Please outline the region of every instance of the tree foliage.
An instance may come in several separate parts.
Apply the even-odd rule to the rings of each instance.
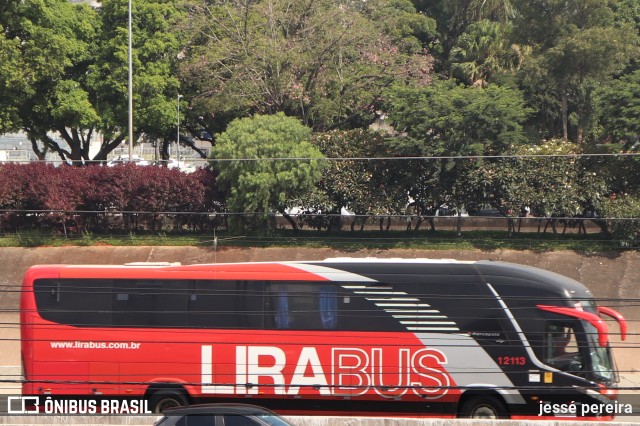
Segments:
[[[638,53],[638,36],[629,25],[614,26],[614,13],[606,3],[595,0],[537,0],[522,3],[521,14],[514,27],[518,29],[515,35],[517,41],[532,47],[531,59],[523,68],[520,78],[530,104],[554,120],[546,126],[552,138],[556,136],[582,143],[586,134],[591,132],[595,124],[593,120],[593,93],[595,89],[625,67]],[[545,99],[545,103],[536,102],[536,98]],[[550,124],[556,127],[549,129]]]
[[[525,52],[518,45],[510,44],[507,35],[508,25],[487,20],[482,20],[469,26],[466,32],[461,35],[456,46],[451,50],[451,64],[452,75],[457,77],[469,85],[485,85],[497,75],[518,69],[524,59]]]
[[[417,14],[408,1],[376,0],[370,3],[350,2],[337,3],[331,0],[302,1],[192,0],[189,4],[190,32],[191,41],[186,52],[183,78],[191,83],[194,111],[218,131],[222,131],[230,118],[255,114],[272,114],[278,112],[297,117],[306,125],[316,130],[365,126],[373,120],[377,99],[384,88],[397,79],[422,85],[430,81],[431,58],[425,50],[433,24],[427,17]]]
[[[600,201],[607,195],[607,187],[603,175],[590,169],[587,162],[580,158],[581,146],[560,140],[551,140],[534,146],[523,145],[512,149],[510,153],[513,157],[497,163],[488,168],[491,178],[491,193],[490,198],[494,206],[498,208],[506,215],[520,215],[523,208],[528,207],[533,215],[543,217],[570,217],[582,215],[585,210],[593,211],[600,205]]]
[[[346,209],[356,215],[352,223],[352,230],[358,222],[362,224],[371,216],[385,217],[404,214],[407,203],[407,197],[403,190],[402,169],[399,162],[387,157],[390,153],[387,135],[369,130],[354,129],[346,131],[332,131],[314,135],[312,142],[331,161],[327,161],[322,178],[317,185],[319,195],[311,199],[312,203],[304,205],[310,213],[323,213],[331,215],[326,224],[329,229],[335,228],[342,212]]]
[[[264,224],[271,212],[277,212],[283,215],[296,230],[297,226],[287,211],[293,207],[292,200],[300,199],[313,190],[314,186],[321,176],[321,153],[308,142],[312,131],[294,118],[286,117],[282,112],[271,116],[258,115],[250,118],[239,119],[231,123],[226,131],[218,137],[218,142],[211,152],[212,167],[219,172],[217,183],[221,189],[226,191],[228,208],[231,214],[230,225],[235,229],[251,228]],[[241,214],[253,215],[253,222],[249,223],[245,221],[245,216]]]
[[[80,160],[84,148],[79,140],[87,135],[83,131],[97,124],[97,114],[90,104],[88,92],[82,87],[86,77],[87,65],[91,59],[94,41],[100,26],[96,12],[86,5],[73,5],[63,0],[27,0],[16,5],[12,13],[4,15],[2,41],[16,73],[3,74],[0,78],[8,78],[3,86],[9,88],[10,97],[2,97],[2,102],[13,118],[11,128],[23,130],[28,136],[35,151],[41,156],[49,149],[56,151],[65,159]],[[61,147],[49,137],[49,132],[60,132],[61,136],[75,142],[67,148]],[[23,83],[10,87],[11,81],[19,80]]]
[[[41,163],[32,163],[23,165],[9,164],[0,165],[0,227],[4,232],[36,228],[60,231],[75,228],[77,232],[135,231],[143,229],[158,230],[163,226],[171,226],[178,230],[187,224],[202,230],[207,224],[209,212],[221,212],[224,208],[222,195],[209,189],[215,186],[215,175],[206,169],[188,175],[175,169],[129,165],[112,167],[55,167]],[[163,223],[160,213],[166,218],[168,214],[175,216],[175,223]]]
[[[610,218],[607,223],[613,237],[621,241],[623,247],[640,247],[640,222],[637,217],[640,217],[640,199],[636,196],[628,194],[619,194],[603,203],[602,212],[605,217]]]
[[[128,132],[127,87],[128,56],[127,51],[127,2],[123,0],[105,0],[98,10],[83,4],[72,4],[66,0],[27,0],[18,3],[12,11],[1,16],[5,30],[0,41],[0,54],[8,58],[0,70],[1,107],[2,127],[6,130],[22,130],[27,134],[36,153],[41,159],[49,152],[55,152],[63,161],[80,162],[106,159],[107,154],[123,142]],[[175,96],[179,92],[175,68],[179,46],[171,26],[177,12],[170,0],[143,0],[134,2],[134,44],[133,65],[135,69],[134,93],[136,136],[143,134],[154,139],[172,137],[176,120]],[[97,153],[90,153],[91,143],[99,145]],[[57,134],[63,142],[59,143],[53,134]]]
[[[132,49],[134,125],[134,137],[136,141],[142,138],[147,141],[156,142],[160,145],[163,159],[168,159],[167,144],[176,139],[177,109],[177,97],[180,92],[180,86],[177,74],[178,56],[180,51],[179,34],[173,27],[183,17],[172,0],[143,0],[132,2]],[[103,119],[100,130],[111,143],[103,146],[98,159],[106,158],[106,154],[125,138],[128,131],[127,85],[128,61],[127,0],[107,0],[102,2],[99,15],[104,28],[97,42],[97,59],[90,68],[90,83]]]
[[[524,143],[526,139],[522,126],[528,112],[520,93],[516,90],[491,85],[484,89],[459,86],[450,81],[438,82],[427,88],[416,90],[402,89],[392,92],[389,101],[391,105],[390,116],[397,130],[407,135],[398,138],[396,144],[405,155],[430,157],[421,162],[420,166],[408,168],[406,172],[412,175],[407,191],[412,198],[424,206],[436,207],[446,203],[461,207],[473,208],[479,194],[470,192],[470,188],[480,188],[469,184],[469,180],[478,178],[476,171],[484,160],[474,158],[460,159],[455,158],[494,155],[504,152],[510,146]]]
[[[598,105],[601,118],[600,122],[603,126],[602,137],[605,141],[611,141],[619,144],[626,149],[640,149],[640,123],[638,119],[640,115],[640,69],[611,82],[611,84],[601,88],[598,93]]]
[[[181,140],[190,144],[193,138],[221,139],[222,147],[213,149],[220,180],[209,174],[185,198],[167,186],[171,180],[181,181],[182,176],[164,176],[163,172],[134,170],[126,176],[102,167],[87,173],[87,179],[113,189],[112,197],[64,183],[75,178],[47,168],[34,168],[41,180],[30,186],[4,187],[2,198],[40,209],[106,208],[109,203],[123,209],[223,209],[228,198],[230,213],[255,213],[255,222],[234,221],[237,227],[259,227],[273,211],[285,215],[294,207],[337,214],[345,207],[363,216],[400,214],[410,200],[418,215],[429,215],[442,204],[473,211],[488,202],[511,214],[524,204],[545,215],[571,215],[583,208],[597,208],[611,193],[637,195],[640,184],[637,157],[587,157],[582,154],[637,152],[639,138],[637,102],[640,93],[638,71],[640,12],[637,1],[563,0],[370,0],[364,1],[302,0],[139,0],[133,1],[134,139],[155,142],[166,159],[168,145],[175,140],[177,120],[190,132]],[[6,0],[0,4],[0,132],[24,130],[40,159],[52,151],[67,162],[101,161],[127,138],[127,0],[103,0],[99,9],[59,0]],[[390,131],[386,136],[367,130],[373,121]],[[303,157],[304,161],[255,161],[269,157]],[[44,188],[48,188],[52,199],[41,205]],[[70,195],[70,190],[84,192],[80,201]],[[321,154],[341,160],[318,162]]]

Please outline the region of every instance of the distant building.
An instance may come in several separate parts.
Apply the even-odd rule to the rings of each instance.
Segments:
[[[0,162],[27,162],[37,160],[37,157],[33,151],[31,143],[24,133],[9,133],[7,134],[0,134]],[[100,147],[100,142],[96,139],[90,146],[89,153],[90,157],[96,155]],[[46,156],[47,161],[60,164],[61,160],[57,153],[51,152]],[[66,144],[60,136],[51,132],[48,136],[64,147]]]
[[[24,134],[17,133],[15,134],[8,134],[0,135],[0,162],[25,162],[35,160],[36,156],[31,147],[31,143]]]
[[[31,143],[24,133],[14,133],[10,134],[0,134],[0,164],[8,162],[21,163],[36,161],[37,157],[32,149]],[[183,146],[180,155],[180,162],[176,159],[178,152],[173,144],[168,148],[171,159],[168,163],[169,168],[177,167],[182,170],[187,172],[195,170],[194,167],[202,167],[207,164],[207,160],[199,157],[196,152]],[[153,143],[138,143],[134,148],[134,157],[140,161],[144,161],[146,165],[159,160],[158,148]],[[128,161],[128,145],[123,143],[107,156],[109,163],[114,164],[121,160]],[[95,134],[89,150],[89,158],[94,158],[100,150],[101,140]],[[46,157],[46,161],[55,164],[60,164],[61,160],[58,154],[51,151]],[[206,151],[211,147],[209,142],[196,140],[195,144],[200,149]],[[61,139],[59,135],[53,133],[48,135],[62,146],[66,146],[66,142]]]

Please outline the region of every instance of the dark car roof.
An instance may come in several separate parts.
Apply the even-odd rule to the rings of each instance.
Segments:
[[[263,407],[249,404],[214,403],[208,404],[198,404],[189,406],[172,408],[163,411],[164,416],[203,414],[212,414],[227,415],[231,414],[246,415],[261,415],[268,414],[275,415],[275,413]]]

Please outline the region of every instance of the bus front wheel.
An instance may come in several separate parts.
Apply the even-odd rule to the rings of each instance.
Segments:
[[[503,402],[496,397],[488,395],[480,395],[478,396],[472,396],[463,403],[460,412],[460,417],[463,418],[488,419],[503,419],[508,418],[507,410]]]
[[[155,413],[161,413],[165,410],[171,408],[188,405],[188,398],[184,391],[177,389],[159,389],[150,396],[149,401],[150,409]]]

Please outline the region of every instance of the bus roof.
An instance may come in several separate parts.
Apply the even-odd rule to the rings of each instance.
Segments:
[[[287,279],[305,279],[304,275],[309,274],[316,275],[321,280],[335,281],[358,277],[376,280],[375,276],[397,273],[401,275],[418,275],[424,271],[419,267],[429,265],[434,268],[433,273],[446,275],[459,268],[466,270],[468,274],[496,277],[508,277],[514,287],[529,286],[564,293],[568,298],[581,297],[592,297],[591,292],[581,283],[566,276],[536,267],[500,261],[486,260],[465,261],[450,259],[413,258],[338,257],[319,260],[244,262],[181,265],[176,262],[135,262],[117,265],[102,265],[98,264],[78,265],[67,264],[49,265],[34,265],[27,274],[54,277],[87,277],[92,269],[100,270],[100,278],[108,278],[112,273],[115,277],[136,279],[151,276],[158,278],[164,273],[173,272],[183,272],[189,275],[191,279],[205,278],[207,273],[231,273],[235,276],[247,272],[247,279],[259,279],[261,273],[277,274],[282,273],[287,274]],[[405,265],[402,271],[389,271],[388,265]],[[302,274],[297,278],[293,275]],[[261,279],[273,279],[265,277]]]

